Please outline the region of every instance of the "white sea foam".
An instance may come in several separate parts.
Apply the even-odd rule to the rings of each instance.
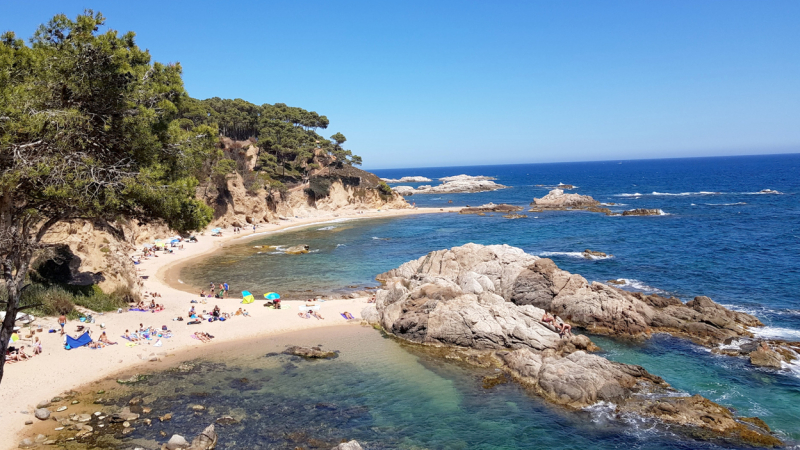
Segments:
[[[730,206],[745,205],[748,203],[744,202],[738,202],[734,203],[707,203],[704,205],[711,206]]]
[[[614,196],[621,197],[631,197],[654,196],[696,196],[717,195],[721,195],[726,194],[722,192],[712,191],[684,192],[678,193],[669,193],[653,191],[649,194],[634,193],[632,194],[629,193],[617,194]]]
[[[609,259],[613,258],[613,255],[602,257],[598,256],[590,255],[590,258],[586,258],[584,252],[540,252],[537,256],[544,257],[559,256],[576,258],[581,259],[587,259],[598,260]]]
[[[647,293],[653,293],[666,294],[666,292],[662,290],[648,285],[639,280],[633,279],[621,278],[617,280],[625,282],[621,285],[616,286],[624,288],[626,287],[635,290]]]
[[[375,237],[373,235],[372,240],[389,240],[389,238]]]
[[[342,243],[336,245],[338,246],[335,247],[339,248],[337,247],[343,247],[347,245],[345,244],[340,244]]]
[[[332,230],[338,227],[334,226],[327,226],[325,227],[319,228],[316,230],[321,231],[325,231]]]
[[[792,340],[800,340],[800,330],[787,328],[766,326],[764,327],[753,327],[749,329],[755,335],[762,338]]]

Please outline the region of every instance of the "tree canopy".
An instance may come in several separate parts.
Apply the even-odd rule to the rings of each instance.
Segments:
[[[188,99],[182,103],[180,112],[182,126],[188,128],[203,125],[217,126],[221,135],[236,140],[254,139],[258,148],[258,154],[255,169],[274,179],[296,178],[307,170],[313,159],[316,150],[321,150],[327,154],[334,156],[338,164],[361,165],[361,158],[341,146],[346,140],[341,133],[337,133],[328,140],[318,134],[318,130],[329,127],[329,121],[326,116],[297,107],[292,107],[282,103],[256,105],[241,99],[223,99],[216,97],[205,100]]]
[[[136,45],[133,31],[121,34],[113,30],[97,33],[105,19],[101,14],[88,10],[74,20],[59,14],[38,29],[27,45],[11,31],[0,36],[0,265],[8,299],[6,306],[8,313],[0,335],[0,347],[5,351],[16,314],[20,294],[33,254],[45,233],[57,222],[72,219],[111,221],[121,218],[148,220],[163,219],[174,229],[186,231],[204,227],[211,219],[211,208],[195,198],[198,175],[218,140],[218,128],[208,121],[185,123],[180,112],[189,110],[194,103],[184,91],[180,65],[151,62],[150,54]]]

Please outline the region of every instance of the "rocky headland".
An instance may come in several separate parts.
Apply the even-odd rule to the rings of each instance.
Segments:
[[[630,293],[598,283],[589,284],[584,278],[558,269],[552,261],[527,254],[520,249],[504,245],[487,246],[468,244],[447,250],[436,251],[378,276],[386,288],[377,292],[375,304],[364,309],[361,317],[402,339],[436,348],[446,357],[485,367],[499,368],[548,401],[571,408],[583,408],[602,401],[613,403],[616,416],[634,415],[656,420],[680,429],[690,435],[704,438],[713,437],[760,446],[773,446],[782,444],[757,419],[747,420],[737,417],[728,409],[702,397],[681,395],[660,378],[641,367],[614,362],[592,354],[597,348],[588,337],[557,330],[553,324],[568,323],[615,336],[645,337],[654,332],[669,332],[709,346],[733,336],[748,336],[747,327],[761,325],[753,316],[730,311],[702,296],[684,305],[680,300]],[[542,321],[546,311],[557,316],[551,323]]]
[[[506,188],[506,186],[494,182],[492,177],[478,176],[458,175],[458,176],[439,178],[442,184],[434,186],[430,185],[423,185],[416,188],[409,186],[397,186],[391,189],[398,194],[405,196],[416,194],[442,194],[465,193],[470,193],[490,191]]]

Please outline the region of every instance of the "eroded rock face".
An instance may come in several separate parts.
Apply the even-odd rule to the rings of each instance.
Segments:
[[[484,367],[498,367],[548,401],[571,408],[581,408],[603,401],[615,404],[618,415],[632,414],[678,426],[690,435],[722,437],[733,441],[765,446],[779,445],[780,441],[755,422],[742,423],[729,410],[702,397],[682,397],[660,378],[637,366],[613,362],[589,352],[598,349],[587,337],[568,333],[559,334],[551,324],[542,321],[546,309],[575,323],[617,335],[648,335],[655,327],[711,343],[725,336],[748,332],[745,327],[760,324],[753,316],[727,310],[704,296],[685,304],[677,299],[631,293],[597,283],[589,284],[581,277],[558,269],[552,261],[528,255],[519,249],[503,245],[486,246],[468,244],[461,247],[437,251],[378,276],[386,288],[377,292],[375,305],[369,305],[361,314],[367,320],[402,339],[453,351],[443,357],[460,360]]]
[[[512,294],[507,298],[516,304],[530,304],[556,314],[572,323],[597,333],[637,337],[645,337],[655,332],[664,332],[683,337],[687,337],[698,343],[709,346],[719,344],[732,337],[752,336],[747,327],[764,325],[756,318],[748,314],[728,310],[707,297],[698,297],[685,304],[678,299],[630,292],[597,282],[589,284],[583,277],[561,270],[550,259],[540,259],[520,273],[515,282]]]

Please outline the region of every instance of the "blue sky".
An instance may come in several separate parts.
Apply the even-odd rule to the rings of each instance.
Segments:
[[[290,2],[244,1],[3,1],[0,5],[0,30],[12,30],[22,37],[30,37],[38,24],[61,12],[73,17],[87,7],[103,12],[111,29],[136,31],[139,46],[149,49],[155,61],[182,63],[186,88],[193,97],[242,98],[257,104],[281,102],[326,114],[332,122],[325,135],[340,131],[348,137],[347,147],[364,158],[366,168],[442,166],[800,152],[800,1],[604,1],[450,2],[446,1],[360,2],[318,1]]]

